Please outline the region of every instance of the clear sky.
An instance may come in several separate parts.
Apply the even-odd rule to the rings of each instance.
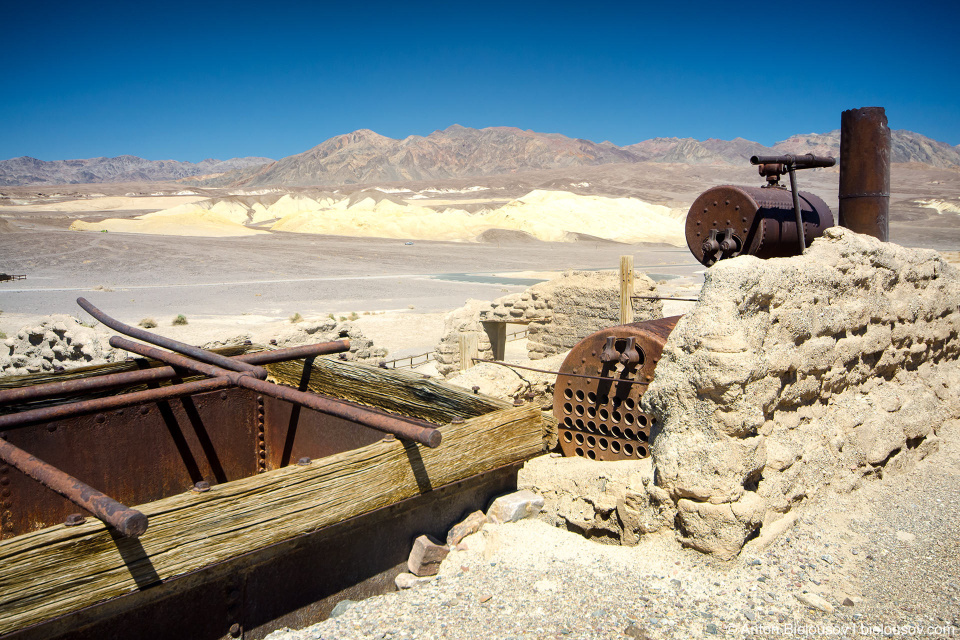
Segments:
[[[960,140],[960,3],[911,1],[681,2],[416,2],[152,1],[66,2],[5,2],[0,67],[0,160],[25,155],[47,160],[129,154],[151,159],[199,160],[240,156],[284,157],[307,149],[334,135],[364,128],[395,138],[427,134],[455,123],[476,128],[505,125],[624,145],[659,136],[746,138],[770,145],[795,133],[824,132],[838,128],[842,109],[884,105],[892,128],[912,130],[956,146]]]

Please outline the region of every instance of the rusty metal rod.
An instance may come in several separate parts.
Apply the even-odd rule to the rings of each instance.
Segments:
[[[0,430],[56,420],[82,415],[124,408],[138,404],[170,399],[175,397],[223,389],[233,385],[229,379],[218,377],[159,388],[53,406],[27,410],[0,416]]]
[[[752,165],[773,164],[781,164],[788,165],[793,164],[797,170],[812,168],[822,168],[831,167],[836,164],[836,159],[830,156],[816,156],[812,154],[808,154],[796,155],[788,154],[779,156],[753,156],[749,159]]]
[[[110,345],[165,362],[171,365],[205,374],[229,379],[235,385],[328,414],[343,418],[365,426],[423,444],[432,448],[439,446],[442,437],[440,431],[428,423],[382,413],[363,407],[348,404],[334,399],[257,379],[244,372],[231,372],[209,364],[196,362],[178,354],[167,352],[119,337],[111,337]]]
[[[241,371],[246,372],[262,380],[268,376],[268,372],[261,367],[233,360],[227,357],[128,325],[112,318],[93,305],[83,297],[78,297],[77,304],[102,324],[123,334],[191,357],[202,362],[212,364],[224,369],[237,372]]]
[[[350,351],[350,342],[348,338],[334,341],[258,352],[240,355],[235,357],[249,364],[270,364],[290,360],[307,358]]]
[[[0,439],[0,459],[89,512],[127,537],[138,537],[145,532],[148,526],[148,518],[139,511],[129,508],[59,469],[33,456],[5,440]]]
[[[805,252],[806,246],[804,229],[796,179],[796,164],[791,162],[786,165],[788,170],[791,186],[792,200],[794,208],[800,252],[800,256]]]
[[[0,390],[0,404],[28,401],[74,394],[90,391],[103,391],[120,387],[172,380],[182,376],[182,372],[177,371],[172,367],[166,366],[135,371],[110,374],[96,377],[35,385],[21,388]],[[339,340],[329,342],[239,355],[234,358],[249,364],[259,365],[348,351],[350,347],[349,340]]]

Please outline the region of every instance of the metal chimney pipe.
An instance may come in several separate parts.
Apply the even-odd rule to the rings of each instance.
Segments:
[[[841,126],[838,224],[860,233],[873,236],[887,242],[889,235],[890,150],[891,146],[891,134],[883,107],[866,107],[841,112]]]

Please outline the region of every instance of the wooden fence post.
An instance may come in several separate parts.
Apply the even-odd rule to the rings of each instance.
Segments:
[[[620,324],[627,324],[633,322],[633,307],[632,298],[634,291],[634,280],[633,255],[626,255],[620,257]]]
[[[479,341],[477,332],[464,332],[459,334],[460,370],[462,372],[474,366],[474,360],[479,357]]]

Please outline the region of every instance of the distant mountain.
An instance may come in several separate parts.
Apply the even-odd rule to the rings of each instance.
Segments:
[[[636,161],[634,155],[608,142],[599,144],[558,134],[542,134],[511,127],[493,127],[480,130],[455,125],[427,136],[410,136],[402,140],[395,140],[365,129],[332,138],[303,153],[288,157],[263,167],[238,171],[203,183],[208,186],[258,186],[280,184],[294,186],[326,185],[481,176],[542,169]]]
[[[474,129],[455,125],[427,136],[411,136],[399,141],[368,130],[361,130],[332,138],[305,152],[262,166],[238,170],[210,179],[197,179],[199,185],[227,187],[259,187],[271,185],[318,186],[495,175],[513,172],[615,163],[664,162],[691,164],[743,164],[753,155],[797,154],[810,153],[839,157],[839,131],[822,134],[796,135],[771,147],[741,138],[729,141],[714,139],[699,141],[692,138],[656,138],[622,147],[607,142],[597,143],[556,134],[545,134],[508,127]],[[918,162],[940,167],[960,166],[960,149],[909,131],[893,131],[893,162]]]
[[[0,161],[0,186],[156,181],[175,180],[188,177],[217,174],[273,161],[268,158],[250,157],[229,159],[224,161],[209,159],[194,163],[170,160],[154,161],[127,155],[111,158],[97,158],[73,160],[44,161],[26,156]]]
[[[182,179],[193,184],[212,187],[319,186],[487,176],[537,170],[619,163],[654,162],[694,164],[745,164],[751,155],[799,154],[810,153],[839,157],[839,131],[795,135],[770,147],[738,137],[733,140],[680,138],[656,138],[621,147],[605,141],[601,143],[509,127],[471,128],[455,125],[444,130],[398,140],[364,129],[334,137],[305,152],[275,161],[265,158],[237,158],[225,161],[207,160],[196,164],[172,161],[150,161],[130,156],[47,162],[25,157],[0,162],[0,185],[9,185],[168,180]],[[954,147],[907,130],[892,131],[892,162],[917,162],[937,167],[960,167],[960,145]]]

